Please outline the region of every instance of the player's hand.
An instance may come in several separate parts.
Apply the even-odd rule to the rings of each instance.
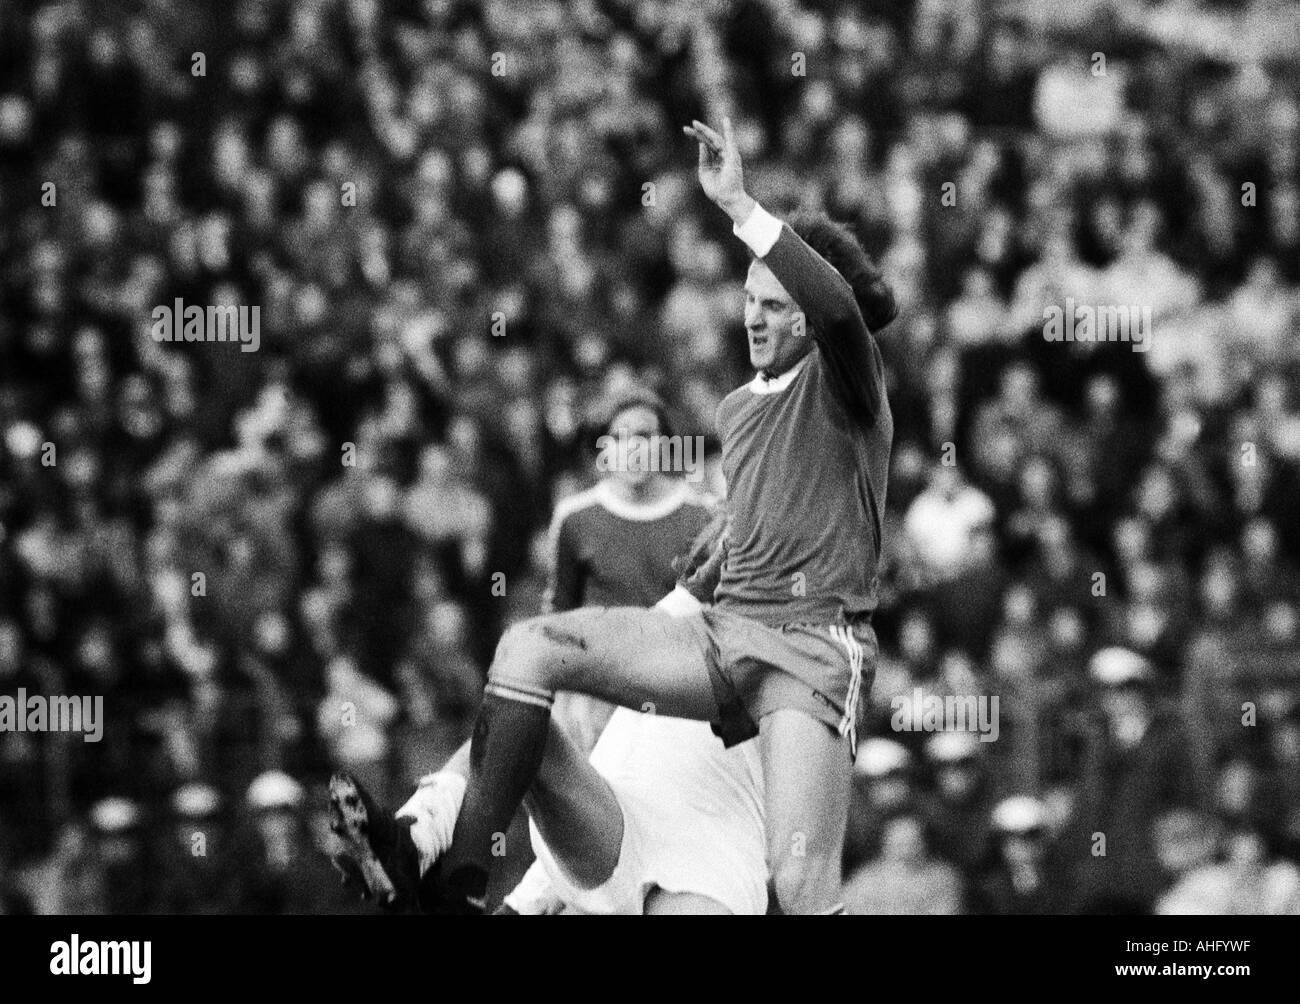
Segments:
[[[737,222],[743,222],[754,204],[744,189],[742,161],[731,120],[724,117],[721,135],[704,123],[697,120],[682,128],[685,134],[697,140],[699,147],[698,178],[706,195]]]

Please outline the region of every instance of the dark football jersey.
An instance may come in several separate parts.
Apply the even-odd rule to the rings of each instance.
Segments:
[[[563,500],[557,507],[551,525],[551,546],[554,563],[543,612],[563,611],[584,606],[651,606],[674,589],[677,575],[671,563],[673,557],[687,553],[697,535],[709,523],[714,508],[681,484],[668,498],[650,505],[633,505],[616,496],[606,481],[595,487]]]

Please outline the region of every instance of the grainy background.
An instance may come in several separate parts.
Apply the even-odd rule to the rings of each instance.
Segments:
[[[637,380],[661,390],[687,433],[711,435],[716,401],[745,378],[739,285],[744,253],[698,192],[683,121],[730,112],[741,127],[750,189],[773,210],[819,205],[852,224],[899,292],[901,316],[882,336],[896,424],[871,735],[893,743],[864,754],[847,861],[860,910],[1300,910],[1300,347],[1299,8],[1285,2],[692,0],[69,2],[0,3],[0,691],[104,695],[105,740],[0,731],[0,911],[348,911],[320,854],[320,781],[346,763],[395,796],[460,741],[501,626],[536,610],[544,578],[542,536],[554,503],[595,477],[586,414],[604,395]],[[924,692],[1001,695],[1000,740],[966,749],[891,729],[890,699]],[[260,347],[153,341],[150,311],[175,300],[260,307]],[[1043,311],[1066,301],[1151,309],[1149,349],[1047,341]],[[1111,645],[1138,653],[1151,671],[1144,688],[1102,687],[1095,653]],[[348,700],[360,719],[339,729],[335,708]],[[1079,851],[1106,835],[1106,860]]]

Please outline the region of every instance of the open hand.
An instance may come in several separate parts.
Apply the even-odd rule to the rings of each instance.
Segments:
[[[706,196],[740,223],[753,204],[744,188],[742,163],[731,120],[724,117],[721,135],[703,122],[693,120],[692,125],[683,127],[685,134],[697,140],[699,144],[698,178]]]

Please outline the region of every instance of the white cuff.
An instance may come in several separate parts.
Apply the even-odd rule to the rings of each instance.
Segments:
[[[782,222],[756,203],[743,224],[733,224],[733,234],[742,240],[758,258],[765,257],[778,240],[781,232]]]

